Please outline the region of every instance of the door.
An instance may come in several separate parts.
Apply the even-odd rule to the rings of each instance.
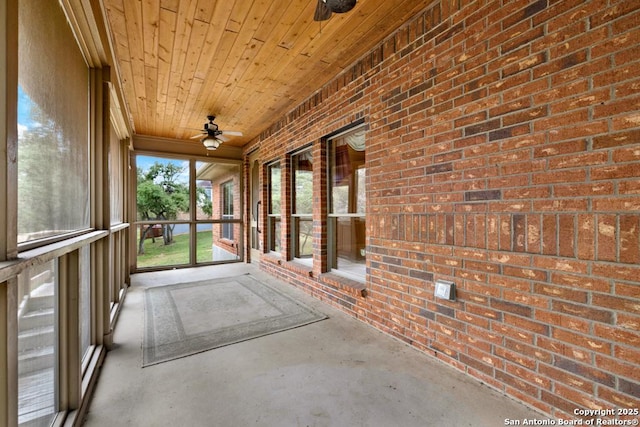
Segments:
[[[250,207],[251,211],[250,216],[251,238],[251,261],[257,264],[260,260],[260,256],[262,252],[262,231],[260,227],[260,222],[262,206],[260,186],[260,169],[259,152],[257,150],[249,155],[250,173]]]

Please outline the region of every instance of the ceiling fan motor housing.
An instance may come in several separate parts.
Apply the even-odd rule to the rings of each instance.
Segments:
[[[332,12],[339,13],[344,13],[349,11],[354,8],[356,4],[356,0],[326,0],[326,4]]]

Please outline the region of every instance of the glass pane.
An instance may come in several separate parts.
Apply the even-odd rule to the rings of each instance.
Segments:
[[[213,224],[198,224],[197,230],[196,241],[196,245],[197,263],[204,263],[213,261],[213,241],[212,228]]]
[[[365,214],[366,210],[366,171],[365,167],[359,167],[356,171],[356,191],[357,195],[356,212],[360,214]]]
[[[365,213],[366,197],[365,179],[366,175],[365,158],[364,131],[358,130],[332,140],[330,144],[330,156],[329,160],[330,168],[331,197],[330,212],[335,214],[352,213]]]
[[[240,228],[240,224],[236,223],[223,223],[219,224],[214,224],[213,228],[212,255],[212,261],[228,261],[240,259],[240,248],[239,244]]]
[[[210,162],[196,162],[197,204],[198,208],[196,218],[197,220],[214,219],[229,218],[240,219],[240,200],[241,196],[240,191],[240,166],[234,163]]]
[[[268,229],[269,250],[273,252],[280,252],[281,248],[280,241],[281,233],[280,220],[280,216],[269,216],[268,219],[268,223],[269,231]]]
[[[122,162],[122,153],[120,143],[118,139],[113,125],[111,125],[111,133],[109,159],[110,193],[111,217],[111,224],[117,224],[122,222],[123,218],[123,203],[124,199],[123,184],[122,180],[124,173]]]
[[[35,267],[18,276],[18,328],[19,332],[18,339],[19,358],[18,363],[18,406],[19,424],[26,426],[49,426],[57,413],[57,374],[56,370],[58,350],[57,341],[57,296],[58,292],[57,273],[57,264],[55,260],[41,266]]]
[[[18,243],[26,242],[89,228],[89,139],[88,127],[89,97],[89,76],[88,69],[64,14],[58,2],[19,2],[18,93]]]
[[[295,218],[295,227],[297,236],[296,257],[311,257],[313,254],[313,223],[312,218],[305,217],[301,218]]]
[[[153,220],[189,220],[189,162],[184,160],[159,158],[146,156],[137,156],[137,212],[138,220],[148,221]]]
[[[146,224],[137,226],[138,255],[137,258],[137,266],[140,268],[150,267],[171,266],[189,264],[190,243],[189,224],[181,223],[173,223],[171,224]]]
[[[196,216],[196,220],[207,220],[213,218],[212,213],[212,181],[205,178],[211,166],[211,164],[207,162],[196,162],[196,203],[197,207]]]
[[[270,166],[269,167],[269,214],[280,214],[281,210],[281,170],[279,164],[275,164]]]
[[[80,287],[79,292],[80,342],[80,356],[84,358],[91,344],[91,276],[90,253],[90,247],[87,246],[80,249]]]
[[[307,150],[292,157],[293,179],[292,187],[294,202],[293,204],[294,214],[313,214],[313,166],[311,150]]]
[[[340,217],[335,219],[335,230],[336,252],[335,267],[342,272],[349,273],[363,277],[365,276],[366,247],[365,218],[349,217]]]

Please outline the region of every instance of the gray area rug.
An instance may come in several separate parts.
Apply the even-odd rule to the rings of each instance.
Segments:
[[[298,327],[328,318],[299,302],[248,275],[150,288],[145,291],[145,327],[143,349],[143,366],[148,366],[187,356],[220,347]]]

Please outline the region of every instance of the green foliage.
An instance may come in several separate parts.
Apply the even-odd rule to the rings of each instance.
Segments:
[[[137,190],[137,204],[138,216],[140,220],[176,220],[180,213],[189,212],[189,184],[179,181],[180,175],[184,172],[184,168],[172,163],[163,163],[156,161],[147,171],[137,170],[138,185]],[[166,246],[173,242],[173,227],[165,225],[163,229],[163,241]],[[143,255],[145,238],[140,236],[138,253]],[[151,229],[151,224],[145,232]]]
[[[150,239],[146,239],[146,244],[145,253],[137,257],[137,264],[138,268],[180,265],[184,265],[189,263],[189,252],[190,250],[189,233],[175,235],[173,244],[167,246],[158,239],[155,243]],[[211,230],[198,232],[196,238],[197,246],[196,250],[198,255],[197,257],[199,262],[212,261],[212,245]]]
[[[178,177],[184,172],[184,169],[174,164],[168,163],[164,164],[156,161],[146,172],[138,169],[138,181],[137,204],[139,219],[144,220],[172,220],[176,219],[179,213],[188,212],[189,206],[189,189],[187,184],[178,181]]]
[[[20,99],[20,108],[24,110],[25,129],[21,132],[18,142],[18,231],[20,240],[26,240],[89,227],[88,141],[77,141],[63,129],[24,93]]]

